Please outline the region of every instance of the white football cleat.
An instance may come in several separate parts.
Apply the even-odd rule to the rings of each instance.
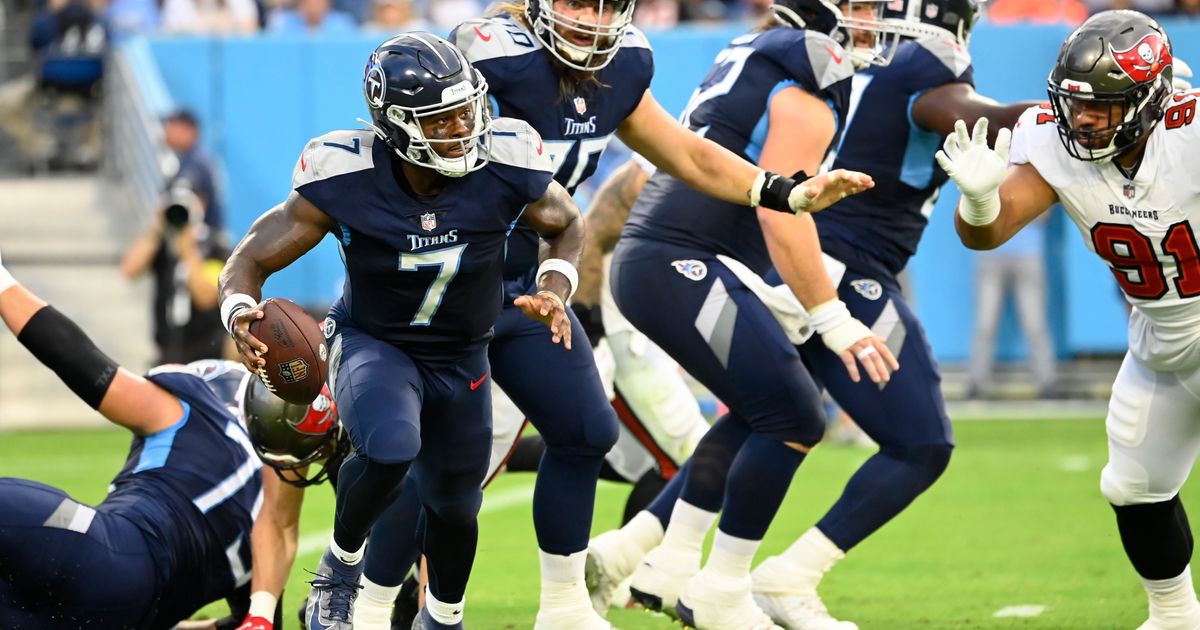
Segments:
[[[642,558],[636,546],[626,541],[621,530],[612,530],[601,534],[589,542],[585,564],[585,581],[594,610],[602,616],[606,615],[609,608],[613,606],[623,606],[624,602],[616,603],[621,583],[630,578]],[[628,601],[627,590],[625,600]]]
[[[752,573],[754,600],[757,605],[777,623],[790,630],[857,630],[857,625],[852,622],[838,620],[829,613],[816,591],[813,580],[804,578],[804,571],[781,557],[775,556],[765,559]]]
[[[714,575],[710,572],[701,572],[689,580],[682,590],[676,604],[676,611],[685,626],[703,630],[785,630],[773,622],[767,614],[757,606],[751,595],[752,582],[749,576],[738,579],[730,579]]]
[[[681,589],[700,569],[701,555],[699,551],[692,552],[659,546],[649,552],[634,572],[629,587],[632,601],[648,609],[670,613],[676,603]]]
[[[589,603],[587,590],[582,581],[575,583],[561,592],[548,595],[545,591],[547,585],[543,584],[543,598],[535,621],[534,630],[614,630],[613,626],[593,610]]]
[[[1172,593],[1163,595],[1155,593],[1149,593],[1149,608],[1150,612],[1148,620],[1139,626],[1138,630],[1200,630],[1200,604],[1193,593],[1190,597],[1183,593]]]

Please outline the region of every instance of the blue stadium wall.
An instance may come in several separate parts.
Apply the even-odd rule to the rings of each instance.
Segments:
[[[148,48],[174,103],[194,108],[203,122],[206,145],[223,160],[227,174],[229,229],[239,238],[259,214],[283,200],[290,190],[290,173],[307,139],[332,129],[359,127],[356,118],[367,115],[359,88],[365,59],[381,38],[375,34],[344,38],[288,38],[224,39],[190,38],[150,39]],[[1085,247],[1075,227],[1057,210],[1049,225],[1046,257],[1050,272],[1049,317],[1060,357],[1124,352],[1125,344],[1125,309],[1111,275]],[[974,253],[962,248],[953,232],[952,213],[957,194],[952,184],[944,190],[920,250],[910,266],[916,305],[939,361],[963,361],[969,353],[974,317],[973,292]],[[1045,78],[1069,29],[1064,27],[996,27],[985,23],[978,26],[971,43],[979,91],[1000,101],[1045,98]],[[650,35],[658,68],[651,90],[668,111],[678,113],[718,52],[740,28],[684,28]],[[328,303],[341,294],[341,264],[331,238],[268,283],[265,292],[313,305]],[[1200,22],[1166,22],[1178,57],[1200,63]],[[1022,358],[1026,353],[1009,303],[1001,332],[1000,358]]]

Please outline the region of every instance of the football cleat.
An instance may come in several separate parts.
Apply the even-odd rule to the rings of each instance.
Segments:
[[[567,587],[547,592],[547,585],[543,584],[541,602],[534,626],[534,630],[612,630],[612,626],[589,605],[588,594],[583,582],[579,581]]]
[[[690,552],[659,546],[649,552],[634,572],[630,585],[631,600],[641,606],[652,610],[670,613],[676,602],[681,588],[691,578],[699,572],[701,557],[699,552]]]
[[[427,608],[423,608],[417,615],[412,624],[411,630],[464,630],[463,622],[449,625],[440,623],[432,617]]]
[[[683,588],[675,606],[680,620],[685,626],[702,630],[785,630],[773,622],[769,616],[756,605],[751,593],[752,582],[749,576],[738,579],[725,578],[708,572],[700,572],[690,579]]]
[[[1149,593],[1149,618],[1137,630],[1200,630],[1200,604],[1194,595],[1179,592],[1166,594]]]
[[[411,575],[402,583],[400,593],[395,602],[392,619],[392,630],[409,630],[412,626],[419,613],[419,598],[420,586],[416,577]]]
[[[790,630],[857,630],[857,625],[851,622],[838,620],[829,613],[810,581],[795,578],[802,572],[778,556],[765,559],[752,573],[754,602],[775,622]]]
[[[624,541],[621,530],[613,530],[604,533],[589,541],[585,565],[585,581],[594,610],[602,616],[606,615],[609,608],[615,605],[622,606],[624,602],[616,603],[621,584],[631,577],[641,558],[636,546]]]
[[[324,554],[310,583],[312,587],[306,603],[306,626],[308,630],[353,630],[353,605],[360,588],[359,582],[363,568],[363,562],[353,565],[348,565],[335,557],[331,550],[327,549]]]

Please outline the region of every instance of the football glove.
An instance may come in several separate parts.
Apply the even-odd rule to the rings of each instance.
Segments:
[[[809,313],[812,326],[821,337],[823,342],[830,350],[839,355],[861,340],[871,336],[873,332],[860,321],[851,315],[845,303],[838,299],[834,299],[814,307]]]
[[[265,618],[249,615],[247,615],[240,626],[238,626],[237,630],[273,630],[273,623]]]
[[[999,131],[994,150],[987,146],[987,118],[979,118],[975,125],[973,132],[969,135],[964,121],[958,120],[955,124],[955,131],[947,136],[943,148],[935,156],[938,163],[959,187],[963,200],[958,209],[959,214],[966,223],[975,226],[985,225],[994,221],[999,214],[1001,203],[998,190],[1007,170],[1012,132],[1006,128]]]

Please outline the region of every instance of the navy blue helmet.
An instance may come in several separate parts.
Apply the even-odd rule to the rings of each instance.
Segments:
[[[446,176],[459,177],[483,167],[487,162],[486,144],[492,126],[486,103],[487,82],[451,42],[429,33],[414,32],[398,35],[382,43],[372,54],[364,70],[363,88],[374,132],[404,160],[419,166],[431,168]],[[463,137],[438,139],[425,137],[419,119],[457,111],[465,107],[470,108],[469,133]],[[435,145],[458,144],[462,149],[460,158],[443,157],[435,149]]]

